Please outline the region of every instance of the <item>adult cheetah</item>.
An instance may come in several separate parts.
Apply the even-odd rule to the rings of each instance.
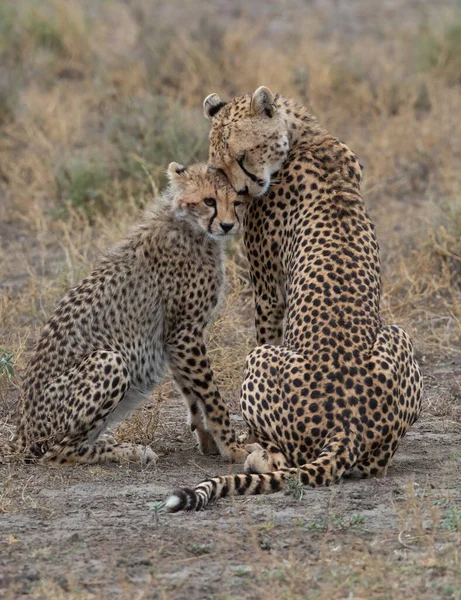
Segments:
[[[247,213],[245,241],[254,288],[258,347],[248,355],[241,395],[241,408],[250,432],[249,440],[259,444],[246,460],[244,473],[207,480],[194,489],[181,489],[166,501],[168,511],[199,509],[211,501],[231,494],[254,494],[278,491],[294,476],[305,485],[317,486],[328,485],[355,469],[363,476],[383,477],[403,435],[421,414],[422,378],[408,336],[400,327],[383,325],[379,314],[380,292],[380,266],[375,232],[360,195],[361,169],[356,157],[350,149],[322,128],[304,107],[263,87],[225,103],[215,93],[204,99],[205,114],[211,121],[209,164],[224,172],[237,192],[254,196]]]
[[[134,444],[118,443],[104,432],[148,398],[154,386],[160,382],[166,369],[170,369],[189,406],[189,421],[203,453],[219,452],[229,459],[243,462],[247,454],[237,441],[229,420],[228,411],[215,384],[204,341],[205,329],[218,302],[224,276],[221,242],[239,231],[244,214],[244,199],[237,195],[223,176],[204,165],[187,167],[171,162],[168,171],[171,184],[126,238],[102,257],[89,275],[65,296],[45,326],[28,366],[21,401],[20,420],[16,438],[8,446],[10,451],[21,452],[26,459],[44,459],[60,464],[101,462],[111,460],[153,460],[157,458],[151,449]]]

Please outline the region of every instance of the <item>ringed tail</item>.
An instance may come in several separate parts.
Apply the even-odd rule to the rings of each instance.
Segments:
[[[343,438],[341,442],[336,441],[328,445],[313,462],[294,468],[286,468],[276,471],[261,474],[247,473],[216,477],[204,481],[194,488],[181,488],[170,495],[163,506],[167,512],[190,511],[197,511],[203,509],[210,503],[230,495],[252,495],[273,493],[284,489],[290,480],[297,479],[302,485],[314,487],[327,486],[336,481],[352,466],[354,453],[353,448],[347,444]]]

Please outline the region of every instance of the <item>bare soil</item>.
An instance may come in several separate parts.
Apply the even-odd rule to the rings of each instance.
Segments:
[[[282,493],[267,496],[222,500],[204,512],[155,516],[148,503],[162,499],[177,486],[195,484],[209,475],[228,473],[231,468],[219,457],[201,457],[183,423],[184,410],[178,397],[163,406],[158,433],[160,457],[157,467],[143,469],[137,465],[55,468],[39,465],[5,465],[0,468],[0,479],[3,483],[3,514],[0,523],[2,541],[0,595],[2,587],[7,598],[84,598],[314,598],[321,597],[342,598],[350,582],[330,590],[331,596],[324,596],[323,578],[331,577],[332,566],[359,545],[383,560],[397,553],[402,561],[426,561],[424,535],[441,527],[421,504],[418,508],[422,515],[412,514],[412,500],[429,497],[433,506],[460,506],[461,491],[459,486],[461,437],[456,423],[426,413],[405,437],[386,479],[356,480],[351,478],[330,489],[306,489],[301,499]],[[461,365],[448,363],[426,367],[427,397],[435,400],[461,381]],[[448,593],[423,585],[422,598],[459,598]],[[311,595],[296,595],[295,588],[316,576]],[[393,591],[389,580],[390,589],[372,597],[399,598],[403,588]],[[408,521],[409,515],[421,520],[422,533],[410,531],[416,525]],[[449,550],[456,540],[439,542]]]

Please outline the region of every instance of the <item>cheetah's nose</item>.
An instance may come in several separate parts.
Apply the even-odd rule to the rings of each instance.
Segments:
[[[233,228],[234,224],[232,223],[220,223],[220,225],[222,229],[225,233],[227,233]]]

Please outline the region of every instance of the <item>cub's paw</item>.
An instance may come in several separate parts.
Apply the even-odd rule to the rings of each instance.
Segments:
[[[158,455],[150,448],[142,445],[137,445],[137,451],[138,455],[141,460],[142,465],[146,465],[150,463],[156,463],[158,459]]]
[[[117,444],[116,440],[112,434],[107,432],[100,435],[99,440],[101,440],[110,444],[116,445]]]

